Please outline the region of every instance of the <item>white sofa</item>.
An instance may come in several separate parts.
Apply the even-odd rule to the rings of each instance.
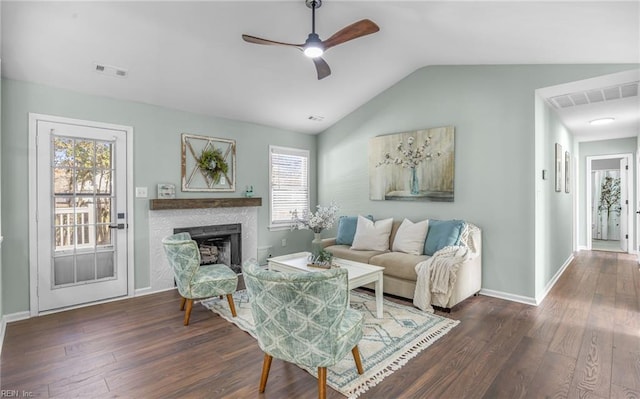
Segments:
[[[338,245],[335,238],[322,239],[322,246],[336,257],[385,267],[383,274],[383,292],[413,300],[416,284],[417,275],[414,267],[419,263],[428,259],[429,255],[416,255],[399,252],[387,251],[353,250],[349,245]],[[469,256],[458,268],[453,286],[448,296],[438,295],[431,295],[431,305],[448,310],[465,299],[479,292],[481,288],[482,268],[481,244],[482,244],[481,230],[475,225],[465,222],[460,239],[460,245],[469,248]],[[389,240],[389,248],[393,248],[393,242],[401,222],[394,219]]]

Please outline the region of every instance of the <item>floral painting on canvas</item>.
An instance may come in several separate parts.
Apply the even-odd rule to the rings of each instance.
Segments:
[[[454,198],[454,126],[446,126],[378,136],[371,139],[369,149],[369,160],[370,200],[403,200],[453,202]]]

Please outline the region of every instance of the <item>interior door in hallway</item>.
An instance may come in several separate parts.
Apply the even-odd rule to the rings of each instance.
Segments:
[[[127,224],[126,193],[127,165],[126,156],[127,146],[126,131],[110,129],[83,124],[66,123],[38,120],[36,124],[37,200],[37,282],[38,310],[43,311],[67,307],[127,295],[128,291],[127,260]]]
[[[627,187],[629,182],[628,175],[629,163],[627,158],[620,158],[620,215],[619,219],[620,225],[620,247],[623,252],[628,252],[629,244],[628,238],[629,236],[628,221],[629,198],[628,193],[629,191]]]

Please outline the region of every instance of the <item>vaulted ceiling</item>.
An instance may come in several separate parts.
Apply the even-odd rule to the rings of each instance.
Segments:
[[[212,1],[60,2],[2,1],[2,76],[113,98],[137,101],[188,111],[246,121],[306,133],[317,133],[330,126],[415,70],[428,65],[640,63],[640,14],[638,1],[499,2],[417,1],[324,1],[316,16],[316,31],[323,40],[347,25],[364,18],[376,21],[381,31],[332,48],[323,56],[333,71],[328,78],[317,80],[313,63],[295,48],[249,44],[240,39],[243,33],[283,42],[303,43],[311,29],[311,13],[304,0],[264,1]]]

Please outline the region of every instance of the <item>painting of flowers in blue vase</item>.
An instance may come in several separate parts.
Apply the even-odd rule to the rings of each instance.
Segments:
[[[378,136],[370,139],[369,156],[370,200],[400,200],[450,202],[454,202],[454,138],[455,128],[451,126],[446,126]]]

